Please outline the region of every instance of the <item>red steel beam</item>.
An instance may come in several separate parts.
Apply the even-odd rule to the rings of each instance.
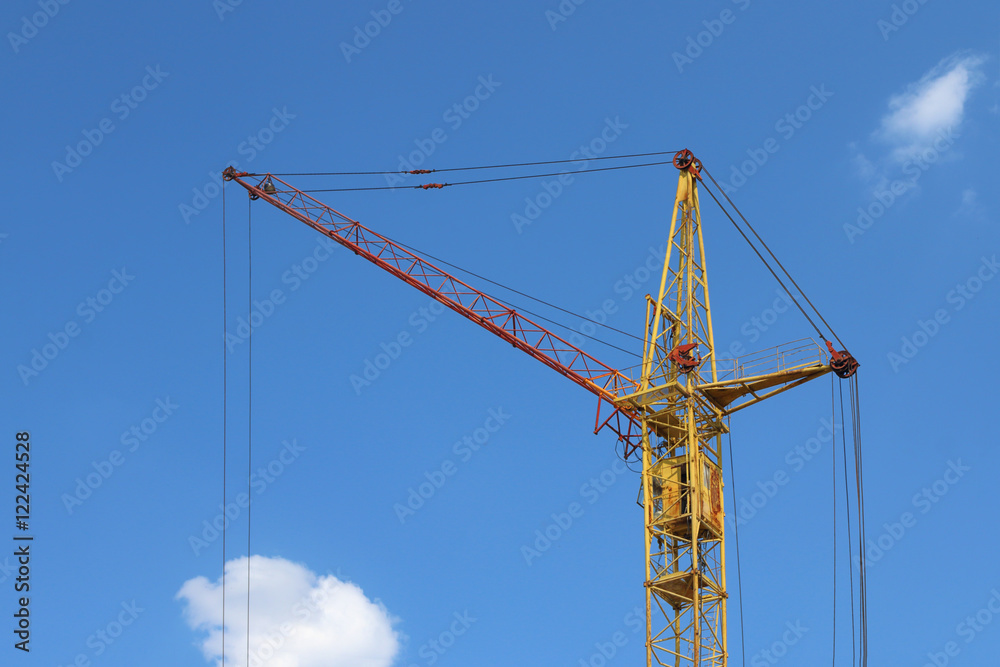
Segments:
[[[253,175],[259,181],[255,184],[245,180],[252,175],[230,167],[223,172],[223,177],[244,187],[252,197],[261,199],[295,218],[491,332],[598,396],[600,401],[608,401],[613,411],[602,424],[598,418],[598,430],[604,426],[611,428],[626,444],[626,453],[636,445],[641,432],[639,415],[614,405],[616,397],[637,391],[639,385],[621,372],[606,365],[506,305],[470,286],[429,262],[272,175]],[[277,186],[265,188],[265,183]]]

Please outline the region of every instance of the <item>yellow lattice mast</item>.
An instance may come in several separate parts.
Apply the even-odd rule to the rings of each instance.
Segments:
[[[619,400],[619,404],[642,414],[642,499],[645,529],[645,592],[647,616],[647,665],[723,667],[727,664],[725,537],[723,492],[722,435],[727,432],[726,416],[734,411],[831,371],[817,343],[795,343],[738,360],[717,361],[714,345],[704,245],[702,236],[698,192],[701,164],[687,151],[682,151],[673,161],[680,171],[669,234],[669,242],[657,298],[648,297],[643,364],[639,390]]]

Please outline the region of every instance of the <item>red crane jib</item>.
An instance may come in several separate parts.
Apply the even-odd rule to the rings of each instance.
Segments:
[[[610,367],[506,305],[470,286],[431,263],[272,175],[240,172],[229,166],[223,173],[224,180],[234,181],[246,189],[252,198],[264,200],[484,328],[598,396],[598,406],[595,433],[606,427],[613,431],[624,444],[626,454],[634,451],[641,437],[641,419],[637,414],[614,403],[616,398],[636,391],[639,385],[623,373]],[[602,422],[600,405],[606,401],[612,409]],[[244,180],[252,176],[261,178],[256,185]]]

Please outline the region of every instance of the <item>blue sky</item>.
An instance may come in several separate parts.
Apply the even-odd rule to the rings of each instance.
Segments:
[[[244,664],[246,556],[252,553],[251,642],[255,660],[280,643],[276,666],[371,665],[637,664],[644,652],[634,610],[642,605],[642,527],[635,474],[617,468],[613,438],[592,435],[593,396],[341,248],[328,252],[315,232],[258,202],[253,208],[252,283],[248,285],[247,199],[237,187],[226,187],[228,308],[223,315],[222,168],[280,172],[395,170],[405,161],[433,168],[569,158],[586,145],[611,155],[690,148],[720,180],[861,362],[869,538],[885,546],[868,567],[871,664],[988,665],[1000,649],[998,534],[991,512],[997,456],[993,416],[1000,235],[997,230],[998,12],[985,0],[768,4],[750,0],[680,3],[395,1],[275,4],[227,0],[162,4],[21,0],[4,4],[2,181],[8,194],[0,234],[5,502],[14,508],[14,433],[31,432],[31,652],[13,649],[14,557],[0,557],[0,606],[8,623],[5,665],[219,665],[218,579],[227,563],[227,665]],[[580,175],[549,202],[541,180],[426,191],[328,193],[320,199],[378,231],[533,295],[639,334],[652,279],[644,268],[664,245],[676,180],[673,167]],[[832,458],[825,435],[832,387],[825,379],[733,417],[737,507],[781,472],[790,480],[740,525],[746,663],[776,664],[763,653],[782,641],[783,665],[824,664],[832,648]],[[774,282],[707,198],[703,212],[716,340],[754,351],[811,335],[807,322],[782,307]],[[531,563],[521,551],[574,502],[583,512]],[[838,577],[838,661],[851,654],[843,532]],[[369,384],[351,383],[404,333],[408,341]],[[582,348],[615,367],[629,366],[635,357],[587,339]],[[385,185],[379,176],[346,180],[288,179],[304,188]],[[735,575],[731,571],[730,644],[734,665],[741,659]],[[223,501],[223,359],[229,357],[226,496]],[[253,317],[252,428],[248,406],[249,348],[239,331]],[[225,553],[211,526],[222,505],[232,514]],[[396,507],[443,476],[420,507],[401,517]],[[813,437],[822,451],[808,461],[795,456]],[[631,338],[608,332],[601,337],[638,352]],[[252,497],[252,523],[238,494]]]

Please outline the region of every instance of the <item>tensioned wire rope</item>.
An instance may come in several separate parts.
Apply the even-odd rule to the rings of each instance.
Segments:
[[[370,171],[348,172],[275,172],[270,175],[277,176],[338,176],[373,175],[424,174],[506,168],[586,162],[597,160],[629,159],[634,158],[676,154],[677,151],[659,151],[655,152],[607,156],[585,156],[581,158],[571,159],[513,163],[448,168],[436,169],[418,169],[407,171]],[[247,176],[263,176],[264,174],[252,173]]]
[[[701,168],[722,194],[736,213],[794,287],[838,343],[844,346],[842,341],[795,280],[751,224],[734,203],[724,189],[718,183],[707,169]],[[777,275],[768,262],[745,234],[736,222],[711,191],[706,187],[712,197],[765,265],[796,305],[825,342],[826,338]]]
[[[223,398],[223,457],[222,484],[223,506],[227,501],[228,381],[228,349],[226,344],[225,331],[228,324],[228,293],[226,244],[226,207],[225,184],[223,184],[223,200],[222,204],[223,222],[222,228],[223,270]],[[227,534],[228,520],[224,520],[222,532],[222,613],[221,641],[222,664],[225,664],[226,638],[226,570]],[[250,484],[252,473],[252,331],[248,339],[248,349],[250,356],[248,364],[248,465],[247,473],[248,493],[251,491]],[[247,585],[246,646],[247,661],[249,665],[250,653],[251,581],[251,502],[247,509],[248,532],[247,537]],[[248,206],[248,274],[248,307],[252,307],[252,206]]]
[[[228,403],[227,399],[228,379],[228,351],[226,347],[226,338],[223,334],[223,441],[222,486],[223,508],[227,501],[227,486],[226,481],[227,459],[227,427]],[[227,315],[227,272],[226,249],[226,205],[225,182],[223,180],[222,191],[222,213],[223,221],[222,225],[223,305],[223,330],[224,334],[228,324]],[[225,665],[226,596],[226,530],[228,522],[224,520],[222,534],[222,664]]]
[[[730,481],[733,510],[735,516],[734,525],[736,551],[738,595],[739,599],[740,629],[741,653],[742,663],[745,667],[746,663],[743,600],[739,533],[739,517],[736,511],[736,480],[731,431],[731,427],[727,430],[730,465]],[[727,418],[727,427],[731,426],[731,414]]]
[[[434,183],[410,186],[383,186],[335,188],[304,189],[299,192],[308,193],[367,191],[376,191],[410,189],[421,189],[425,190],[456,186],[490,183],[549,177],[557,177],[562,176],[571,172],[552,172],[554,173],[533,174],[455,182],[451,183]],[[670,160],[638,164],[622,165],[581,170],[571,173],[574,177],[578,175],[627,169],[640,168],[670,164]]]
[[[252,325],[248,334],[248,432],[247,436],[248,450],[247,485],[248,502],[247,507],[247,582],[246,641],[247,666],[250,666],[250,631],[251,609],[251,576],[252,554],[251,548],[252,508],[252,412],[253,408],[252,375],[253,366],[252,343]],[[247,245],[248,259],[248,270],[247,274],[248,288],[248,313],[252,311],[252,200],[248,200],[248,241]]]

